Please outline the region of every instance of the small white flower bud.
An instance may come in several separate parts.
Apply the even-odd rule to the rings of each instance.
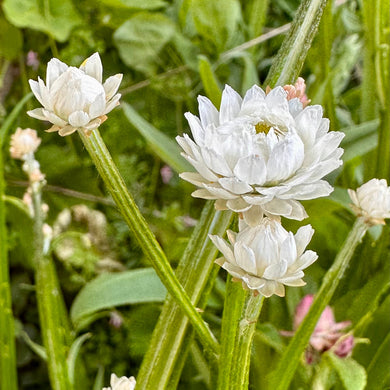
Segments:
[[[33,154],[37,149],[41,142],[41,139],[37,136],[37,132],[34,130],[29,128],[25,129],[17,128],[16,132],[11,136],[10,151],[11,157],[17,159],[26,160],[27,156]]]
[[[111,387],[106,387],[102,389],[105,390],[133,390],[135,389],[136,381],[134,377],[132,376],[128,378],[124,376],[120,378],[118,378],[114,373],[110,375],[112,376],[110,381]]]
[[[357,216],[362,217],[368,225],[385,224],[384,218],[390,218],[390,187],[387,186],[387,181],[384,179],[378,179],[374,178],[369,181],[358,188],[356,191],[349,189],[348,190],[349,195],[353,203],[351,207]]]

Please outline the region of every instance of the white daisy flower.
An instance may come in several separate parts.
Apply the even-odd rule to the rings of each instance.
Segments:
[[[111,387],[105,387],[101,390],[133,390],[135,389],[136,381],[134,377],[132,376],[128,378],[124,376],[120,378],[118,378],[113,372],[111,375],[110,383]]]
[[[353,203],[351,206],[356,215],[363,218],[368,225],[385,224],[384,218],[390,218],[390,187],[387,186],[387,181],[384,179],[378,179],[374,178],[364,184],[355,191],[348,189],[348,192]]]
[[[322,107],[318,105],[304,107],[298,97],[288,101],[287,92],[281,87],[275,88],[267,94],[256,85],[247,91],[243,99],[228,85],[224,89],[219,113],[207,97],[198,97],[200,119],[188,112],[186,115],[194,140],[186,134],[182,137],[177,137],[178,142],[184,151],[183,155],[193,166],[198,173],[186,172],[179,176],[199,187],[192,195],[200,198],[216,200],[216,207],[242,213],[246,223],[252,226],[256,225],[263,216],[281,216],[302,221],[307,215],[299,200],[306,200],[329,195],[334,188],[321,179],[342,164],[340,158],[344,150],[338,147],[345,134],[338,132],[329,132],[329,120],[322,117]]]
[[[102,84],[102,75],[103,69],[99,54],[95,53],[83,62],[80,68],[70,67],[56,58],[50,60],[47,67],[46,84],[38,76],[38,81],[29,80],[30,86],[35,96],[43,107],[28,111],[28,115],[35,118],[51,122],[53,126],[47,132],[58,131],[61,136],[69,135],[80,128],[88,133],[97,128],[107,118],[106,114],[119,104],[120,94],[116,94],[122,79],[122,73],[110,77]]]
[[[310,225],[302,226],[295,235],[286,231],[279,222],[273,219],[264,218],[260,224],[255,227],[249,226],[237,233],[227,231],[230,245],[220,237],[215,235],[209,237],[224,256],[215,261],[232,275],[234,281],[241,281],[244,288],[252,290],[255,294],[259,293],[266,297],[275,294],[282,297],[285,293],[285,286],[302,286],[306,283],[301,279],[304,275],[303,270],[314,262],[318,257],[316,253],[310,250],[304,251],[310,241],[314,231]]]

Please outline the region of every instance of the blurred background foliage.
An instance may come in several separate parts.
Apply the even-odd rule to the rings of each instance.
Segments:
[[[184,249],[204,202],[190,197],[193,186],[180,180],[177,173],[182,163],[172,139],[189,129],[183,115],[187,110],[197,114],[196,95],[205,94],[218,106],[223,85],[228,84],[242,93],[255,83],[262,84],[300,2],[296,0],[143,0],[79,0],[3,0],[0,16],[0,124],[19,100],[29,92],[28,80],[44,76],[47,62],[54,56],[75,67],[96,50],[101,54],[105,75],[124,73],[121,89],[123,108],[115,109],[101,128],[101,133],[137,203],[174,266]],[[266,301],[255,340],[251,389],[267,388],[267,374],[274,366],[287,341],[278,334],[278,330],[290,330],[295,307],[303,295],[315,292],[345,238],[354,218],[348,208],[347,188],[354,188],[372,177],[389,178],[389,127],[389,18],[385,2],[364,0],[335,0],[328,3],[319,29],[301,74],[306,80],[311,104],[321,104],[331,121],[331,129],[344,131],[344,167],[327,178],[337,188],[330,198],[304,202],[316,233],[309,247],[319,253],[319,259],[306,273],[307,287],[288,290],[286,299],[274,297]],[[43,132],[48,126],[21,114],[13,127],[35,127],[43,138],[37,156],[48,183],[44,191],[44,200],[50,207],[49,222],[54,228],[53,255],[66,303],[71,313],[76,334],[91,333],[80,349],[86,368],[85,388],[97,388],[108,383],[109,374],[136,375],[156,321],[165,292],[156,276],[147,272],[142,278],[144,291],[127,291],[121,302],[115,292],[119,282],[106,276],[124,274],[123,286],[135,277],[131,270],[150,266],[130,235],[127,227],[116,210],[78,137],[63,137]],[[372,229],[358,249],[353,262],[332,301],[337,321],[352,320],[356,336],[370,340],[370,344],[360,344],[352,355],[368,371],[368,389],[384,389],[389,387],[389,288],[389,226]],[[31,253],[32,231],[31,222],[21,210],[10,203],[7,212],[14,314],[17,320],[17,346],[20,390],[49,389],[46,364],[35,351],[41,342],[35,298]],[[178,388],[184,389],[208,389],[209,373],[198,344],[194,341]],[[225,272],[221,272],[204,317],[218,334],[223,303]],[[21,198],[27,184],[19,164],[6,155],[5,170],[8,195]],[[291,388],[308,388],[319,366],[302,366]],[[114,291],[96,299],[91,307],[89,298],[101,290],[105,282],[107,291]],[[328,389],[344,388],[334,371]],[[286,227],[295,231],[299,224],[285,220]],[[28,110],[36,107],[37,103],[31,99],[27,104]]]

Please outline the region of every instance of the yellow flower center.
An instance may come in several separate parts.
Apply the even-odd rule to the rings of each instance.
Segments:
[[[256,133],[263,133],[267,135],[270,130],[273,127],[268,124],[264,122],[260,122],[255,125]]]

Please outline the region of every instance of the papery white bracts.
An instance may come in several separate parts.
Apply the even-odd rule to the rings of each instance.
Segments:
[[[106,387],[101,390],[133,390],[135,389],[136,381],[134,377],[132,376],[128,378],[124,376],[123,376],[119,378],[113,373],[111,375],[110,383],[111,387]]]
[[[228,85],[224,89],[219,113],[207,97],[199,96],[199,118],[190,113],[186,113],[194,141],[186,134],[176,139],[184,151],[183,155],[193,166],[198,173],[186,172],[179,176],[199,187],[192,195],[200,198],[216,200],[216,209],[229,209],[242,214],[246,223],[254,227],[264,215],[272,217],[281,216],[298,220],[304,219],[307,215],[299,200],[306,200],[329,195],[333,189],[327,182],[321,179],[342,164],[340,158],[343,152],[339,146],[344,134],[339,132],[329,132],[329,120],[322,117],[322,107],[318,105],[304,107],[298,97],[288,101],[286,90],[279,86],[267,94],[256,85],[247,91],[243,99]]]
[[[284,296],[285,292],[285,286],[302,286],[306,283],[301,279],[304,275],[303,270],[315,261],[318,257],[316,253],[310,250],[304,251],[310,241],[314,231],[310,225],[302,226],[295,235],[286,231],[279,222],[273,219],[263,218],[260,224],[255,227],[248,226],[238,233],[227,231],[230,245],[220,237],[215,235],[209,235],[212,241],[224,256],[215,261],[232,275],[234,280],[240,280],[245,289],[249,289],[266,297],[273,295]]]
[[[388,188],[386,179],[372,179],[364,184],[355,191],[348,188],[348,192],[353,203],[351,206],[356,215],[363,218],[368,225],[385,224],[384,218],[390,218],[390,185]]]
[[[122,79],[122,73],[110,77],[102,84],[102,64],[98,53],[95,53],[83,62],[80,68],[70,67],[56,58],[50,60],[47,67],[46,84],[38,76],[38,81],[29,80],[30,86],[35,96],[43,107],[28,111],[29,116],[50,122],[54,125],[46,131],[52,132],[58,131],[61,136],[70,135],[78,129],[82,129],[87,133],[97,128],[106,118],[106,114],[119,104],[120,94],[116,94]]]

